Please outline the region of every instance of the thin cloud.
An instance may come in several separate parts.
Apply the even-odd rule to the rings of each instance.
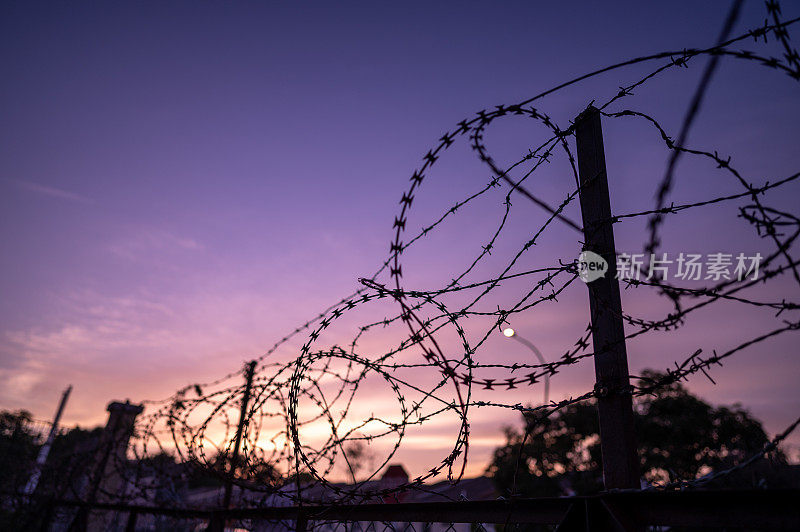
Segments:
[[[177,235],[167,231],[156,228],[138,228],[134,233],[110,245],[108,251],[120,257],[135,260],[155,260],[155,255],[177,251],[202,251],[204,248],[203,244],[194,239]]]
[[[86,204],[93,203],[92,200],[82,195],[65,190],[24,180],[15,179],[11,180],[19,186],[19,187],[34,193],[42,195],[66,200]]]

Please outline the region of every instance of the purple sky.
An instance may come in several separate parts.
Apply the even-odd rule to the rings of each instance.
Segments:
[[[458,121],[497,104],[512,104],[585,72],[632,57],[663,51],[714,45],[728,2],[630,2],[613,3],[366,3],[169,3],[56,4],[4,3],[0,9],[0,243],[0,408],[28,408],[39,418],[50,418],[63,387],[76,386],[64,417],[66,424],[102,422],[108,400],[162,398],[189,382],[208,381],[236,369],[297,326],[358,287],[356,278],[370,276],[387,257],[397,203],[421,157]],[[718,71],[690,140],[693,145],[728,154],[750,182],[774,181],[797,171],[798,86],[783,74],[726,58]],[[772,340],[731,360],[715,373],[719,386],[694,378],[690,388],[714,403],[743,402],[776,433],[800,413],[796,333]],[[604,124],[613,211],[620,213],[650,209],[668,154],[652,131],[632,118]],[[724,350],[778,326],[772,313],[719,305],[670,338],[652,337],[629,346],[632,368],[669,367],[678,356],[697,348]],[[408,259],[409,287],[438,288],[460,272],[482,243],[500,212],[498,202],[467,216]],[[767,249],[730,205],[702,210],[666,223],[664,252],[750,252]],[[419,228],[485,183],[489,175],[465,146],[453,148],[421,191],[410,224]],[[587,320],[585,287],[579,285],[559,303],[518,319],[514,325],[553,357],[564,351]],[[654,114],[674,137],[706,60],[700,58],[689,69],[672,70],[619,104]],[[664,61],[605,74],[536,103],[565,127],[592,99],[604,100]],[[684,161],[672,201],[698,200],[741,191],[729,178],[705,164]],[[498,159],[509,164],[545,138],[545,131],[525,121],[509,120],[491,130],[486,141]],[[542,241],[531,264],[546,265],[578,255],[577,235],[558,225]],[[517,422],[512,414],[476,414],[475,473],[482,468],[503,423]],[[569,192],[571,179],[563,160],[547,170],[533,188],[554,205]],[[646,237],[644,219],[616,225],[618,250],[640,252]],[[591,388],[591,365],[553,382],[556,400]],[[544,221],[543,213],[520,199],[511,235],[521,236]],[[798,286],[786,278],[751,295],[767,300],[798,299]],[[765,11],[761,2],[747,2],[733,35],[764,22]],[[770,205],[796,213],[799,188],[796,182],[770,197]],[[636,315],[665,311],[663,304],[623,293],[623,305]],[[741,45],[772,56],[781,50],[749,41]],[[525,402],[541,392],[527,390],[503,399]],[[417,451],[430,443],[420,442],[405,455],[414,471]],[[800,15],[800,6],[785,4],[784,18]],[[486,345],[491,354],[510,344],[501,339]],[[579,220],[576,205],[567,214]]]

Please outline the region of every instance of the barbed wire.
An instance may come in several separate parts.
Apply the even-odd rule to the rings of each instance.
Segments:
[[[626,290],[647,291],[670,302],[670,312],[655,319],[622,311],[627,341],[655,331],[677,331],[698,311],[723,302],[749,310],[770,309],[780,324],[718,354],[697,348],[664,369],[659,380],[632,374],[633,385],[622,391],[639,398],[699,373],[713,380],[710,372],[732,356],[800,328],[797,318],[785,318],[798,308],[798,300],[776,299],[762,288],[780,279],[800,288],[800,274],[792,250],[800,232],[800,217],[765,203],[777,192],[797,183],[799,172],[754,183],[721,152],[692,147],[687,137],[719,61],[725,59],[788,75],[792,84],[800,80],[800,60],[787,32],[800,18],[782,21],[779,2],[767,1],[768,22],[730,38],[738,13],[737,1],[714,47],[663,52],[636,58],[588,73],[520,102],[482,110],[444,134],[423,157],[401,197],[388,256],[372,276],[359,279],[360,287],[284,336],[247,366],[212,382],[187,385],[168,398],[144,402],[147,411],[137,420],[128,454],[107,453],[119,482],[98,487],[98,496],[108,500],[161,502],[165,485],[177,490],[189,474],[184,464],[223,483],[233,483],[249,504],[265,506],[325,501],[373,502],[410,491],[425,491],[428,482],[442,475],[454,483],[464,476],[469,458],[470,412],[479,409],[511,409],[541,422],[568,406],[613,392],[598,386],[574,397],[533,406],[502,400],[503,391],[534,386],[603,352],[591,350],[592,324],[567,324],[574,338],[558,357],[547,363],[503,362],[491,357],[490,340],[512,319],[522,319],[535,309],[558,302],[580,278],[577,261],[535,256],[550,263],[532,268],[534,249],[554,230],[578,231],[574,254],[583,249],[585,228],[567,214],[582,191],[573,146],[576,123],[561,124],[533,103],[577,83],[618,69],[657,62],[657,66],[607,97],[585,102],[609,121],[643,124],[667,148],[670,159],[653,207],[611,216],[613,225],[647,220],[649,235],[643,247],[651,269],[659,247],[661,227],[683,214],[721,205],[736,206],[737,217],[769,251],[760,263],[760,278],[718,278],[708,286],[671,284],[664,276],[621,279]],[[484,201],[499,207],[499,214],[488,235],[450,279],[433,288],[419,288],[435,281],[411,270],[407,258],[449,226],[469,227],[472,220],[465,212]],[[410,214],[437,162],[459,143],[468,146],[491,174],[485,185],[461,195],[428,223],[414,222]],[[653,113],[621,105],[670,70],[688,68],[706,57],[710,59],[675,141]],[[438,424],[453,427],[452,447],[424,472],[406,480],[389,483],[378,474],[398,456],[410,431]],[[484,138],[491,126],[506,119],[526,119],[544,128],[546,139],[506,167],[493,158]],[[677,160],[682,157],[708,164],[738,190],[676,204],[669,201]],[[561,179],[569,189],[561,203],[552,204],[532,192],[532,176],[551,166],[560,154],[572,179]],[[513,207],[533,203],[546,218],[513,249],[502,239],[509,231]],[[774,450],[798,424],[797,420],[758,454],[729,469],[698,479],[688,479],[660,487],[685,489],[735,472]],[[397,409],[393,415],[370,412],[378,384],[385,386]],[[784,53],[782,59],[732,47],[748,40],[765,48],[772,35]],[[359,478],[354,447],[380,448],[381,456]],[[73,483],[70,495],[81,500],[87,497],[86,481]],[[334,472],[345,470],[348,482],[331,481]],[[189,504],[175,494],[168,504]],[[84,470],[95,459],[77,461]],[[605,310],[614,311],[607,301],[599,301]],[[292,343],[307,335],[299,348]],[[174,459],[158,462],[165,453]]]

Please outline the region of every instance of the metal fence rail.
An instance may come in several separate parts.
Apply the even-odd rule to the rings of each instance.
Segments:
[[[777,530],[800,530],[800,490],[737,490],[733,491],[697,491],[665,492],[651,491],[613,492],[590,496],[453,502],[343,505],[324,505],[208,510],[98,503],[90,505],[79,501],[55,500],[47,502],[49,516],[60,507],[78,508],[82,513],[95,511],[125,514],[126,530],[135,531],[138,516],[153,515],[206,521],[212,529],[219,523],[241,520],[263,520],[288,522],[298,530],[304,530],[311,522],[460,523],[558,525],[559,531],[614,530],[639,530],[646,526],[671,526],[736,529]],[[47,530],[50,523],[43,522],[41,528]]]

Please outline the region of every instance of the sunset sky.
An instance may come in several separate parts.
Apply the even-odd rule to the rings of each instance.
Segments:
[[[211,381],[240,367],[319,312],[360,287],[358,278],[371,276],[387,258],[400,198],[426,152],[461,120],[498,104],[513,104],[584,73],[637,56],[715,44],[729,2],[586,2],[221,3],[173,2],[54,3],[4,2],[0,8],[0,311],[0,409],[30,409],[38,420],[51,418],[63,388],[75,386],[62,421],[67,425],[103,423],[108,401],[161,399],[190,383]],[[775,182],[800,170],[799,85],[783,73],[724,57],[689,139],[690,145],[727,155],[750,183]],[[712,374],[718,385],[695,375],[688,388],[715,404],[743,403],[774,435],[800,415],[797,332],[774,338],[737,355]],[[666,368],[697,348],[722,352],[799,317],[796,310],[776,318],[773,310],[723,303],[699,314],[676,333],[651,335],[628,344],[631,369]],[[653,128],[630,118],[603,123],[613,212],[626,213],[650,209],[669,154]],[[466,213],[407,256],[407,288],[439,289],[468,265],[501,215],[502,189],[491,203]],[[692,212],[666,221],[663,252],[767,253],[771,249],[736,212],[742,201]],[[418,229],[485,184],[490,177],[463,138],[430,173],[408,222]],[[512,325],[554,359],[570,346],[588,322],[586,288],[578,282],[558,302],[517,317]],[[615,106],[650,112],[675,138],[707,57],[651,81]],[[535,103],[564,128],[593,100],[604,101],[668,59],[606,73]],[[683,160],[671,202],[697,201],[742,191],[730,177],[704,162]],[[547,131],[526,119],[508,119],[489,130],[485,141],[498,160],[510,165],[547,138]],[[480,473],[504,426],[518,421],[514,412],[483,410],[474,413],[472,474]],[[557,223],[534,249],[526,269],[574,260],[580,250],[579,234]],[[399,458],[413,474],[427,470],[426,450],[450,447],[454,425],[445,423],[411,439]],[[561,153],[528,188],[557,205],[575,186]],[[522,242],[545,221],[545,212],[516,195],[509,234]],[[560,399],[592,389],[593,371],[589,362],[553,380],[552,398]],[[618,251],[641,252],[647,237],[645,218],[615,225]],[[800,287],[786,275],[747,294],[759,301],[798,300]],[[498,333],[481,351],[482,361],[530,359],[530,353]],[[670,312],[665,302],[624,292],[623,307],[634,315],[654,317]],[[794,182],[765,197],[768,204],[797,215],[800,183]],[[762,2],[746,2],[732,36],[763,24],[766,13]],[[539,401],[538,387],[490,396],[510,403]],[[378,384],[359,395],[377,410],[393,400]],[[779,56],[780,47],[747,39],[739,47]],[[289,360],[306,338],[300,336],[278,355]],[[800,5],[785,3],[783,18],[800,16]],[[373,354],[381,350],[379,331],[366,344]],[[508,259],[516,249],[512,239],[497,255]],[[565,214],[579,221],[578,204],[571,204]],[[384,318],[363,310],[361,323]],[[353,337],[353,329],[330,343]]]

